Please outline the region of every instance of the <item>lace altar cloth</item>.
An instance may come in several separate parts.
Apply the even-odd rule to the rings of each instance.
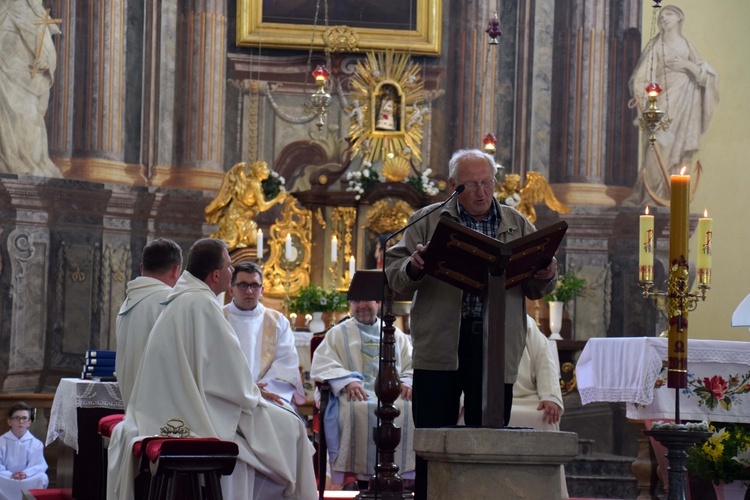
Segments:
[[[109,408],[123,410],[123,405],[121,395],[117,382],[102,382],[94,380],[84,380],[72,378],[65,378],[60,381],[51,408],[46,445],[50,444],[59,437],[67,445],[78,451],[78,433],[77,408]]]
[[[627,418],[638,420],[651,419],[674,419],[676,390],[667,388],[667,373],[666,364],[668,347],[666,338],[639,337],[635,338],[593,338],[588,341],[577,364],[576,371],[578,388],[583,405],[594,402],[626,402]],[[688,387],[679,390],[680,404],[680,416],[682,420],[708,420],[720,422],[750,422],[750,346],[749,342],[688,339]]]

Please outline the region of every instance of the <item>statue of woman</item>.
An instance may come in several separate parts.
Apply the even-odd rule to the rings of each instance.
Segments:
[[[257,245],[257,224],[254,219],[259,213],[269,209],[286,198],[287,193],[283,186],[274,198],[266,200],[261,183],[270,176],[270,172],[266,162],[260,161],[252,164],[249,170],[244,162],[234,165],[225,176],[217,196],[205,209],[207,223],[220,225],[218,231],[210,236],[225,241],[230,251],[239,248],[251,247]]]
[[[47,133],[44,117],[47,109],[56,66],[56,51],[51,35],[61,33],[55,25],[42,23],[48,16],[40,0],[3,0],[0,4],[0,173],[26,174],[51,177],[61,177],[61,172],[49,157]]]
[[[659,33],[646,46],[629,83],[634,105],[638,104],[641,112],[647,105],[644,98],[646,86],[653,80],[663,89],[656,102],[660,110],[667,111],[672,121],[667,131],[657,130],[655,150],[651,150],[650,142],[644,138],[643,163],[632,194],[624,203],[636,205],[651,203],[665,205],[669,203],[669,176],[679,171],[684,164],[693,169],[702,136],[706,131],[719,100],[718,85],[718,76],[713,68],[702,59],[694,47],[681,33],[685,17],[683,11],[677,7],[670,5],[662,8],[658,18]]]

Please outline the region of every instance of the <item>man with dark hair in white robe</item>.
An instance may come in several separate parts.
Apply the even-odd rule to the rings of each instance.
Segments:
[[[124,406],[127,407],[149,334],[163,308],[168,295],[179,278],[182,264],[182,250],[174,241],[164,238],[158,238],[147,244],[143,249],[140,267],[141,275],[128,283],[126,290],[127,295],[120,309],[116,322],[117,355],[115,365],[115,371]]]
[[[226,246],[221,240],[206,238],[196,242],[190,250],[187,267],[169,296],[167,305],[152,329],[123,423],[115,428],[109,447],[108,499],[132,500],[136,462],[132,456],[132,444],[145,436],[158,434],[169,418],[181,418],[194,436],[216,438],[237,443],[240,453],[233,474],[221,480],[224,497],[230,499],[313,499],[317,497],[312,458],[313,449],[307,437],[305,425],[295,414],[263,399],[254,381],[233,330],[224,317],[216,296],[228,288],[233,270]]]

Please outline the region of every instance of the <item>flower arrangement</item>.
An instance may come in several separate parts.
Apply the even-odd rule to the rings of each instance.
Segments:
[[[385,181],[369,161],[365,161],[363,164],[365,168],[360,171],[350,172],[347,174],[347,178],[350,184],[346,191],[352,191],[357,193],[354,199],[359,200],[364,193],[370,188],[377,184]]]
[[[559,278],[556,285],[556,288],[545,297],[545,301],[550,302],[561,302],[565,303],[577,297],[582,295],[587,281],[583,278],[579,278],[573,273],[569,271]]]
[[[439,190],[429,176],[432,172],[432,171],[429,167],[419,175],[409,177],[404,181],[412,186],[423,195],[434,196],[438,194]]]
[[[355,199],[359,200],[366,191],[379,183],[386,182],[386,178],[373,167],[372,163],[368,161],[363,162],[364,169],[360,171],[349,172],[346,177],[350,184],[346,191],[352,191],[356,193]],[[438,194],[439,190],[433,181],[429,176],[433,171],[429,168],[420,174],[407,177],[402,181],[412,186],[423,195],[434,196]]]
[[[272,170],[267,178],[261,182],[261,186],[264,194],[265,199],[270,200],[275,198],[279,193],[286,182],[284,177],[280,176],[277,172]]]
[[[317,285],[310,284],[300,288],[298,294],[289,298],[288,310],[299,313],[304,314],[315,312],[344,312],[348,310],[348,304],[345,294],[334,289],[328,291]]]
[[[736,424],[721,429],[717,432],[713,424],[709,428],[714,434],[702,444],[696,444],[688,450],[687,466],[689,473],[695,476],[710,480],[717,485],[721,481],[727,483],[736,480],[750,480],[750,460],[748,460],[750,453],[750,432]]]

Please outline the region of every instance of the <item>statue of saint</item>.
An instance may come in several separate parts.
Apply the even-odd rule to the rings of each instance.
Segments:
[[[397,127],[396,107],[397,108],[395,92],[389,87],[384,86],[382,92],[380,99],[379,110],[376,123],[376,130],[395,131]]]
[[[56,66],[56,51],[51,35],[61,32],[51,21],[40,0],[3,0],[0,4],[0,173],[24,174],[51,177],[61,177],[61,172],[49,157],[47,133],[44,117],[47,109]]]
[[[270,172],[266,162],[260,161],[252,164],[249,169],[244,162],[234,165],[225,176],[217,196],[205,209],[207,223],[220,225],[218,231],[210,236],[225,241],[230,251],[239,248],[252,247],[257,244],[257,223],[253,220],[259,213],[269,209],[286,198],[287,192],[282,186],[278,194],[272,199],[266,200],[261,183],[270,176]]]
[[[701,138],[706,131],[719,101],[718,76],[714,69],[702,59],[695,48],[681,33],[685,18],[683,11],[675,5],[663,6],[658,17],[659,32],[645,47],[629,82],[632,106],[639,106],[639,115],[647,105],[644,98],[645,88],[653,79],[663,88],[656,105],[672,119],[668,131],[658,130],[653,151],[648,140],[644,137],[643,162],[631,196],[623,203],[638,206],[650,203],[669,205],[669,176],[679,172],[682,166],[686,165],[694,171]]]

